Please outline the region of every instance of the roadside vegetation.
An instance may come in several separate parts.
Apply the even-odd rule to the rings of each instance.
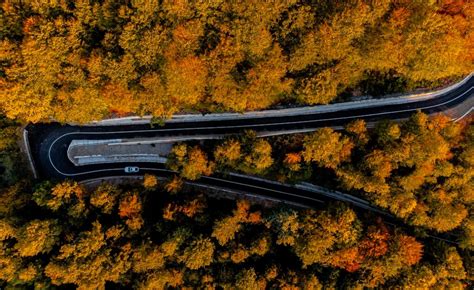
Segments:
[[[16,183],[23,179],[28,178],[26,167],[21,161],[24,158],[20,151],[18,144],[21,132],[19,123],[11,120],[0,114],[0,187],[5,187]]]
[[[319,129],[313,133],[282,136],[267,138],[259,138],[252,132],[218,141],[208,142],[202,146],[181,144],[175,145],[169,157],[168,164],[169,168],[179,171],[181,177],[194,181],[201,175],[210,175],[212,169],[222,172],[235,171],[262,176],[284,182],[308,181],[320,185],[357,195],[388,211],[412,225],[440,232],[451,232],[458,236],[462,247],[474,250],[474,237],[472,228],[473,180],[473,157],[474,127],[468,123],[461,124],[452,122],[446,117],[441,115],[431,118],[424,114],[418,112],[408,120],[400,123],[385,121],[379,122],[374,129],[368,130],[364,121],[358,120],[348,124],[344,131],[335,131],[330,128]]]
[[[56,184],[44,182],[29,190],[3,189],[0,210],[0,288],[5,289],[55,289],[68,289],[73,286],[79,289],[155,289],[176,288],[241,289],[287,288],[308,289],[363,287],[461,287],[471,279],[470,254],[450,245],[433,242],[425,244],[399,229],[392,228],[376,217],[357,213],[344,204],[333,204],[322,210],[299,210],[276,206],[263,206],[243,200],[216,199],[184,187],[171,194],[167,190],[167,181],[158,180],[153,176],[146,176],[143,183],[118,186],[105,183],[94,189],[87,189],[70,180]],[[6,195],[17,202],[3,202]]]
[[[378,95],[442,86],[474,70],[473,2],[464,0],[442,0],[438,1],[410,0],[307,1],[303,0],[265,1],[132,1],[119,0],[91,1],[87,0],[29,1],[6,0],[0,4],[0,108],[9,118],[32,122],[56,120],[62,122],[85,122],[111,116],[134,114],[153,114],[158,120],[182,111],[242,111],[263,109],[277,104],[324,104],[358,95]]]
[[[308,289],[337,288],[470,288],[474,269],[472,262],[473,235],[472,226],[472,126],[452,123],[443,117],[428,118],[421,113],[402,123],[382,122],[369,131],[362,120],[349,124],[345,130],[336,132],[327,127],[312,133],[258,139],[253,132],[213,142],[178,144],[173,148],[168,165],[179,173],[166,181],[147,174],[141,183],[114,185],[106,183],[85,187],[73,181],[32,181],[24,171],[21,158],[11,160],[15,178],[7,178],[3,173],[0,188],[0,288],[5,289],[68,289],[73,286],[79,289],[156,289],[177,288],[244,289],[285,288]],[[417,229],[409,232],[389,224],[371,213],[354,211],[348,204],[334,203],[323,209],[306,210],[264,202],[250,202],[237,196],[220,197],[185,185],[185,179],[194,180],[217,171],[239,171],[287,182],[306,181],[343,190],[363,197],[395,214]],[[17,126],[7,121],[2,129],[4,145],[0,157],[18,151],[15,141]],[[425,229],[447,233],[457,244],[441,242],[425,236]]]
[[[474,212],[474,128],[471,120],[455,124],[443,116],[429,117],[419,112],[404,122],[381,121],[372,128],[360,120],[349,123],[343,131],[323,128],[311,133],[262,138],[250,131],[220,140],[174,144],[166,165],[177,173],[167,181],[147,174],[140,183],[85,185],[72,181],[32,180],[19,145],[21,126],[31,122],[85,122],[115,116],[151,114],[156,125],[178,112],[239,112],[285,106],[328,104],[367,95],[375,97],[446,86],[474,71],[474,0],[374,0],[184,1],[68,0],[32,1],[5,0],[0,2],[0,289],[223,289],[473,289]],[[309,182],[366,199],[410,225],[407,229],[398,228],[370,213],[357,211],[344,203],[328,204],[327,208],[308,210],[211,192],[193,188],[185,183],[216,172],[239,172],[289,183]],[[427,238],[428,231],[448,237],[454,244]]]

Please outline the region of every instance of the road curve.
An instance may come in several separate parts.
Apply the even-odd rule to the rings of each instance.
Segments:
[[[265,135],[311,131],[321,127],[340,127],[356,119],[363,119],[370,123],[384,119],[404,120],[417,111],[421,111],[431,115],[454,110],[457,115],[452,116],[453,120],[458,120],[469,115],[472,110],[474,90],[474,78],[472,74],[459,85],[434,97],[403,103],[386,104],[378,106],[373,104],[367,107],[347,108],[329,111],[319,110],[299,115],[291,114],[267,117],[261,116],[225,119],[211,118],[204,116],[201,120],[197,119],[168,122],[162,127],[150,128],[149,124],[113,126],[75,126],[55,124],[35,124],[26,127],[25,143],[30,145],[31,159],[39,177],[56,180],[68,179],[85,180],[124,175],[124,166],[136,166],[140,168],[138,175],[149,173],[164,177],[171,177],[175,173],[164,168],[163,164],[153,163],[121,163],[74,166],[67,157],[67,149],[73,139],[89,140],[174,137],[179,136],[220,136],[240,133],[245,130],[253,130]],[[397,222],[391,215],[363,201],[322,189],[315,190],[302,186],[293,186],[241,175],[230,174],[203,177],[197,182],[201,185],[236,190],[283,202],[314,207],[319,207],[330,201],[343,201],[352,203],[355,207],[382,215],[387,219]]]
[[[226,119],[210,119],[207,115],[197,119],[168,122],[163,127],[150,128],[149,124],[113,126],[62,126],[58,124],[37,124],[27,126],[26,143],[30,145],[31,156],[39,177],[63,179],[65,178],[80,179],[94,178],[122,173],[119,168],[132,164],[102,164],[76,167],[67,159],[67,148],[73,139],[87,139],[91,140],[106,139],[157,138],[165,138],[184,136],[219,136],[240,133],[245,130],[254,130],[265,135],[311,131],[321,127],[340,127],[355,119],[363,119],[369,122],[373,122],[384,119],[398,120],[407,118],[417,111],[434,114],[450,111],[455,111],[457,115],[452,118],[457,119],[467,116],[472,110],[474,90],[474,75],[472,74],[460,83],[436,96],[406,103],[398,103],[379,105],[372,104],[367,107],[343,107],[343,109],[326,111],[322,110],[296,115],[289,110],[287,114],[275,115],[269,117],[261,116]],[[154,164],[145,163],[148,168]]]

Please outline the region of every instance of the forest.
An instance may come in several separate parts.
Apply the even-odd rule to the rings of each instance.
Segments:
[[[449,232],[457,235],[461,247],[474,250],[474,235],[472,215],[474,196],[473,178],[474,172],[474,127],[469,121],[463,124],[451,122],[448,117],[440,115],[431,118],[422,113],[417,113],[407,120],[400,123],[388,121],[379,122],[374,129],[369,130],[363,120],[357,120],[347,125],[344,131],[335,131],[330,128],[319,129],[312,133],[279,136],[266,138],[256,138],[255,132],[248,132],[243,135],[229,137],[221,141],[214,141],[203,144],[182,143],[174,145],[168,160],[168,167],[178,172],[183,179],[195,180],[204,175],[210,175],[213,171],[228,172],[242,172],[248,174],[262,176],[279,181],[291,183],[305,181],[350,193],[368,200],[398,217],[411,225],[437,232]]]
[[[24,175],[14,182],[3,181],[0,193],[0,287],[6,289],[171,289],[325,289],[391,287],[399,289],[444,288],[457,289],[467,287],[472,280],[473,270],[471,252],[453,244],[417,238],[401,229],[386,224],[379,217],[355,211],[345,204],[335,202],[324,209],[307,210],[275,205],[270,206],[239,199],[222,199],[184,185],[178,176],[167,181],[148,174],[140,183],[116,185],[109,183],[91,186],[70,181],[57,182],[39,181],[34,183]],[[3,147],[2,154],[19,150],[13,146]]]
[[[453,123],[443,116],[430,117],[420,113],[401,123],[382,121],[373,129],[367,129],[364,121],[359,120],[349,124],[342,132],[323,127],[312,133],[260,138],[253,131],[214,141],[179,143],[173,147],[167,166],[177,174],[169,179],[148,175],[136,182],[121,183],[79,184],[73,180],[60,181],[34,180],[28,176],[17,142],[20,132],[19,124],[3,118],[0,124],[0,162],[0,288],[5,289],[182,289],[353,289],[376,288],[415,289],[469,289],[474,279],[474,268],[472,254],[474,236],[472,214],[474,130],[470,123]],[[247,200],[243,196],[215,194],[186,184],[217,171],[246,173],[289,183],[305,181],[341,190],[364,198],[395,215],[412,228],[395,226],[373,213],[354,209],[348,204],[334,202],[318,210]],[[428,233],[447,233],[448,241],[433,239]]]
[[[325,104],[358,96],[407,92],[417,88],[439,87],[474,70],[474,33],[472,28],[474,2],[466,0],[348,0],[206,1],[55,0],[51,1],[5,0],[0,5],[0,108],[9,118],[30,122],[53,121],[82,123],[107,117],[134,114],[150,114],[159,119],[168,118],[177,112],[205,112],[257,110],[284,104]]]
[[[456,124],[444,115],[429,116],[420,112],[401,122],[381,121],[373,126],[359,119],[340,129],[322,128],[313,132],[260,138],[251,130],[224,139],[175,143],[165,165],[176,173],[169,179],[148,175],[130,182],[79,183],[73,180],[46,180],[30,177],[21,142],[22,128],[29,123],[54,122],[80,124],[103,118],[150,114],[158,124],[178,113],[242,112],[263,109],[327,104],[367,98],[379,98],[446,87],[474,71],[474,0],[303,0],[247,1],[126,0],[0,0],[0,289],[313,289],[472,289],[474,284],[474,181],[474,129],[471,118]],[[394,226],[381,216],[335,201],[322,208],[312,209],[247,199],[241,195],[217,194],[189,184],[204,176],[236,172],[291,184],[305,181],[364,199],[392,215],[405,226]]]

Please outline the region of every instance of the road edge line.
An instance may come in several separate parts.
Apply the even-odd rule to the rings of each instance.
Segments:
[[[329,106],[353,103],[361,104],[362,103],[386,102],[391,100],[395,102],[403,100],[410,102],[432,99],[456,89],[460,87],[470,80],[471,77],[474,77],[474,73],[473,71],[461,80],[446,87],[426,92],[402,94],[403,95],[384,98],[377,98],[359,101],[352,101],[330,104]],[[316,107],[328,106],[329,105],[317,105],[313,106],[306,106],[295,108],[273,109],[269,109],[261,111],[249,111],[242,114],[233,112],[219,113],[211,113],[204,116],[198,113],[172,115],[172,118],[166,121],[181,123],[179,122],[192,122],[192,118],[209,117],[213,115],[216,119],[219,115],[222,117],[215,120],[228,120],[250,117],[263,117],[262,113],[266,112],[268,114],[276,113],[283,110],[291,110],[295,113],[299,110],[310,110]],[[105,119],[101,120],[95,120],[87,123],[84,125],[103,127],[125,125],[138,125],[149,124],[152,117],[151,115],[140,116],[131,116]],[[285,112],[281,115],[288,114],[291,116],[292,112]],[[80,125],[73,123],[68,123],[71,125]],[[249,115],[256,115],[254,116],[247,116]]]
[[[28,158],[28,162],[31,170],[35,179],[38,179],[38,175],[32,158],[30,147],[28,136],[28,130],[25,128],[23,128],[23,135],[22,133],[23,139],[23,144],[25,148],[26,154]]]

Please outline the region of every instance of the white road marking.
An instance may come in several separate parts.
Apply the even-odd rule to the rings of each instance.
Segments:
[[[201,127],[198,129],[214,129],[237,128],[250,127],[248,126],[257,127],[272,125],[297,124],[326,121],[346,119],[375,116],[396,113],[415,111],[432,108],[445,105],[454,101],[460,98],[472,90],[474,87],[471,86],[469,89],[455,98],[447,101],[441,104],[418,108],[394,111],[360,115],[343,117],[330,118],[314,120],[297,121],[283,122],[267,124],[241,125],[231,126],[209,127]],[[51,144],[48,151],[48,156],[50,163],[55,170],[59,173],[65,176],[73,176],[86,174],[91,173],[101,172],[118,169],[97,170],[75,174],[67,174],[60,171],[53,163],[51,157],[51,150],[55,143],[62,138],[70,135],[79,134],[101,135],[106,134],[115,134],[119,133],[123,134],[130,133],[138,133],[153,132],[190,130],[194,128],[164,128],[162,129],[136,130],[126,131],[117,131],[95,132],[72,132],[64,134],[55,139]],[[469,112],[473,109],[471,108]]]
[[[173,115],[172,119],[165,121],[170,123],[183,122],[221,120],[244,119],[253,118],[272,117],[284,115],[289,117],[294,116],[337,111],[356,108],[368,108],[380,106],[407,104],[433,99],[461,87],[474,77],[474,72],[467,76],[461,81],[440,90],[416,94],[411,94],[394,97],[385,97],[381,99],[374,99],[359,101],[352,101],[325,105],[307,106],[294,108],[274,109],[259,111],[253,111],[241,113],[213,113],[204,115],[198,114],[187,114],[181,115],[179,114]],[[148,115],[143,117],[135,116],[107,119],[99,121],[94,121],[89,124],[101,126],[141,124],[149,124],[152,117]]]
[[[471,107],[469,110],[460,117],[454,120],[454,122],[458,122],[459,121],[468,115],[469,115],[469,114],[474,108],[474,107]]]

